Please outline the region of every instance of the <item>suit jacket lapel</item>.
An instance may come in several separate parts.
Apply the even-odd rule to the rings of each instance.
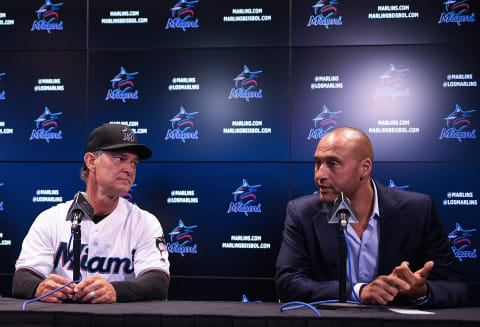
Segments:
[[[323,256],[323,260],[328,268],[330,277],[338,277],[338,269],[339,261],[338,263],[339,243],[339,235],[338,231],[339,225],[337,224],[328,224],[328,214],[329,210],[320,210],[312,219],[314,229],[317,240],[321,250],[321,255]]]
[[[405,232],[404,220],[399,217],[398,200],[394,194],[390,192],[388,188],[378,183],[376,183],[379,199],[380,225],[380,229],[378,273],[380,275],[387,275],[391,273],[393,269],[401,263],[396,261],[401,257],[402,240]]]

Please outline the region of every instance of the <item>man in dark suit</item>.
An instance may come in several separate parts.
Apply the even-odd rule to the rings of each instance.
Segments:
[[[320,194],[306,196],[290,201],[288,205],[282,243],[276,265],[276,285],[279,298],[283,301],[304,301],[308,302],[338,298],[339,261],[338,257],[339,239],[338,224],[328,224],[331,204],[341,191],[349,198],[360,222],[348,225],[347,236],[351,248],[352,270],[351,275],[355,290],[363,304],[411,304],[441,307],[464,305],[467,298],[466,286],[455,258],[449,246],[448,239],[431,198],[423,194],[385,187],[371,178],[373,155],[372,144],[364,133],[354,128],[344,127],[333,130],[319,141],[315,154],[315,182]],[[351,287],[347,284],[348,294],[353,294]]]

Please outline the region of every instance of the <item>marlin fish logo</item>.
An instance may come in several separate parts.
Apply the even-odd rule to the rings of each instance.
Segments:
[[[464,258],[478,258],[476,253],[477,249],[473,249],[473,251],[468,250],[471,246],[471,242],[470,238],[472,235],[477,229],[471,229],[467,230],[463,229],[459,223],[456,223],[456,227],[455,230],[448,234],[448,238],[450,241],[451,248],[457,258],[462,262]]]
[[[58,8],[64,4],[62,3],[53,4],[50,0],[46,0],[44,4],[36,11],[35,11],[37,19],[33,21],[32,28],[31,26],[31,31],[42,30],[46,30],[50,34],[52,30],[63,30],[63,21],[59,21]]]
[[[34,139],[38,140],[42,139],[49,143],[51,139],[59,140],[63,139],[61,130],[57,132],[58,125],[57,121],[58,117],[62,114],[62,112],[56,113],[51,112],[48,107],[45,107],[45,111],[35,120],[36,128],[37,129],[33,129],[29,140],[34,140]]]
[[[182,105],[179,111],[170,121],[172,128],[167,130],[167,133],[164,140],[174,139],[172,140],[180,139],[183,143],[187,142],[184,140],[199,140],[198,130],[193,131],[194,125],[193,120],[198,113],[199,112],[187,112]]]
[[[337,4],[338,6],[338,0],[318,0],[312,7],[314,10],[314,15],[311,15],[306,26],[308,27],[315,26],[324,26],[328,30],[330,26],[334,25],[338,26],[343,25],[342,16],[337,17],[338,13]]]
[[[445,117],[447,127],[449,128],[453,127],[454,128],[458,131],[462,131],[463,129],[468,128],[470,127],[471,123],[469,119],[467,119],[471,117],[471,113],[475,112],[477,110],[463,111],[462,109],[457,103],[454,111],[446,118]]]
[[[163,235],[162,236],[156,237],[155,238],[155,242],[156,248],[160,251],[161,255],[161,259],[159,259],[163,262],[165,262],[165,260],[163,257],[163,252],[166,251],[167,251],[167,246],[166,241]]]
[[[253,72],[249,70],[249,69],[245,64],[243,70],[236,78],[232,79],[235,81],[235,87],[239,87],[246,88],[246,90],[250,90],[252,88],[256,88],[258,85],[256,79],[262,71],[257,71]]]
[[[336,118],[342,111],[330,111],[326,105],[323,105],[323,110],[312,119],[314,123],[314,128],[310,129],[309,134],[307,140],[315,139],[316,140],[323,138],[327,133],[337,127],[337,123]]]
[[[406,85],[406,80],[404,79],[404,75],[410,68],[401,69],[397,69],[393,63],[390,63],[388,70],[379,77],[380,81],[380,86],[377,87],[374,97],[392,97],[392,99],[399,96],[405,97],[410,96],[409,89]]]
[[[392,87],[397,88],[404,88],[405,84],[405,80],[401,77],[403,73],[409,70],[409,68],[403,69],[397,69],[393,63],[390,63],[389,69],[383,74],[381,75],[379,79],[381,80],[382,84],[386,84]]]
[[[398,189],[405,189],[409,187],[409,185],[400,186],[396,185],[396,183],[391,179],[390,179],[388,187]]]
[[[131,73],[127,73],[124,67],[121,67],[120,72],[111,80],[112,84],[112,88],[116,89],[120,89],[123,93],[134,87],[134,83],[133,82],[134,76],[138,74],[138,72]]]
[[[124,67],[122,66],[119,73],[112,79],[110,81],[112,84],[112,89],[107,90],[107,95],[105,100],[122,100],[123,103],[126,103],[126,100],[138,100],[138,90],[133,91],[134,85],[133,81],[138,72],[128,73]]]
[[[233,79],[235,87],[230,91],[229,99],[236,98],[244,98],[248,103],[250,98],[263,98],[262,89],[256,90],[258,86],[258,83],[256,79],[262,71],[252,71],[244,64],[243,71],[239,74]]]
[[[462,142],[462,139],[476,139],[476,129],[468,130],[471,126],[470,118],[472,113],[477,110],[463,111],[461,107],[457,104],[455,109],[449,116],[445,118],[447,127],[442,129],[439,139],[444,139],[442,138],[451,139],[456,139],[460,142]]]
[[[246,179],[243,179],[242,184],[242,185],[237,188],[232,194],[234,195],[234,201],[238,202],[239,201],[247,205],[253,202],[254,204],[256,201],[256,195],[254,194],[261,185],[249,185]]]
[[[316,4],[312,6],[314,9],[315,15],[321,15],[328,18],[329,17],[334,16],[337,14],[337,10],[336,6],[339,2],[336,0],[330,0],[332,1],[325,0],[321,0],[316,3]]]
[[[63,5],[63,3],[53,4],[50,0],[46,0],[44,5],[42,6],[36,11],[38,20],[42,20],[43,19],[49,23],[51,23],[59,19],[59,16],[57,12],[58,8]]]
[[[191,226],[185,226],[185,225],[181,219],[179,219],[179,221],[178,225],[174,228],[172,232],[169,233],[171,242],[177,242],[182,245],[184,245],[189,242],[192,242],[192,236],[189,234],[194,230],[192,229],[197,228],[197,225]]]
[[[468,13],[470,9],[469,1],[465,0],[461,1],[459,1],[450,0],[443,3],[445,6],[445,11],[448,12],[453,12],[458,15],[461,15],[465,13]]]
[[[243,212],[247,217],[249,213],[261,213],[261,203],[255,205],[257,198],[255,194],[256,190],[262,185],[249,185],[246,179],[243,179],[242,183],[233,193],[234,202],[231,202],[227,211],[227,213],[232,213]]]
[[[185,0],[181,0],[173,6],[170,10],[172,13],[172,17],[178,17],[182,19],[188,19],[193,16],[194,16],[194,10],[193,12],[194,4],[195,4],[199,2],[198,0],[189,1]]]
[[[183,106],[181,106],[179,111],[170,121],[172,124],[172,129],[173,129],[177,128],[183,132],[189,131],[187,130],[193,129],[194,125],[193,121],[194,117],[198,112],[187,113]]]
[[[341,113],[342,113],[342,111],[330,112],[326,105],[323,105],[323,109],[321,113],[317,114],[317,116],[313,119],[311,120],[314,122],[315,128],[321,128],[328,132],[329,131],[337,126],[337,122],[335,120],[336,116]]]
[[[194,5],[200,1],[196,0],[190,1],[182,0],[178,2],[170,9],[172,17],[168,19],[165,29],[182,29],[185,33],[188,28],[199,28],[199,19],[194,19]]]
[[[58,116],[62,114],[62,112],[56,113],[54,113],[50,112],[49,108],[45,106],[45,111],[35,120],[37,128],[38,129],[42,128],[48,132],[52,130],[56,130],[58,127],[58,125],[56,121],[58,118]]]
[[[174,253],[180,253],[182,257],[186,253],[197,253],[197,245],[195,244],[192,246],[188,246],[188,244],[192,243],[192,236],[190,235],[195,228],[197,228],[197,225],[191,226],[186,226],[180,218],[179,223],[169,234],[171,243],[167,244],[167,248],[169,252]]]
[[[475,13],[468,14],[471,9],[469,1],[465,0],[458,1],[452,0],[448,0],[443,3],[445,6],[445,12],[442,12],[439,20],[437,24],[446,23],[455,23],[459,26],[461,26],[461,23],[475,23]]]

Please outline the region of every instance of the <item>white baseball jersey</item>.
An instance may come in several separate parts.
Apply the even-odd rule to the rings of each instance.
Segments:
[[[117,206],[114,211],[96,224],[86,216],[81,223],[81,273],[82,279],[98,274],[109,282],[131,280],[150,270],[160,270],[169,276],[169,269],[168,252],[166,248],[162,227],[155,216],[122,198],[120,198]],[[21,252],[16,264],[16,269],[25,268],[33,271],[45,278],[52,273],[73,279],[73,238],[69,249],[67,249],[71,235],[71,222],[67,217],[67,212],[71,205],[72,201],[57,205],[44,211],[36,218],[23,242]]]

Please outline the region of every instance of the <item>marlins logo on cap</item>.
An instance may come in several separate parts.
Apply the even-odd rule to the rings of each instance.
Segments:
[[[128,126],[116,124],[103,124],[103,125],[93,130],[89,138],[86,149],[86,152],[94,152],[98,150],[112,150],[110,151],[121,150],[130,151],[138,155],[140,160],[149,159],[152,155],[152,150],[147,146],[139,143],[135,134]]]

